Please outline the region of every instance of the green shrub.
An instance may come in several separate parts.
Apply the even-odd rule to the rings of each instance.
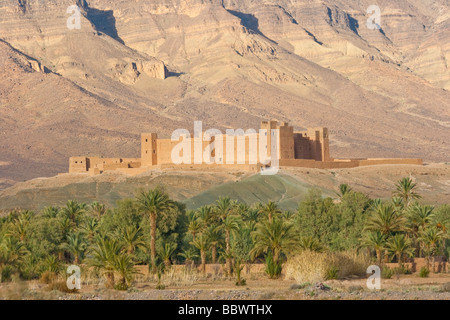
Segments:
[[[326,273],[325,280],[337,280],[339,276],[339,270],[336,266],[332,265],[327,271]]]
[[[425,266],[421,268],[419,274],[419,276],[423,278],[427,278],[429,275],[430,271]]]
[[[409,268],[403,265],[401,267],[397,267],[393,269],[394,273],[395,274],[399,275],[400,274],[412,274],[412,273]]]
[[[280,261],[276,262],[273,261],[273,259],[272,255],[268,254],[266,257],[266,267],[265,271],[269,276],[272,279],[280,278],[279,277],[281,274],[282,268],[282,264]]]
[[[7,282],[11,281],[14,270],[10,265],[6,265],[1,271],[0,278],[1,281],[0,282]]]
[[[241,281],[236,281],[235,285],[238,286],[245,286],[246,284],[246,280],[244,279],[239,280]]]
[[[116,284],[115,283],[114,289],[117,290],[124,291],[128,290],[128,285],[124,282],[121,281]]]
[[[382,270],[382,274],[381,275],[383,279],[391,279],[392,277],[395,273],[396,272],[392,269],[388,267],[384,267]]]

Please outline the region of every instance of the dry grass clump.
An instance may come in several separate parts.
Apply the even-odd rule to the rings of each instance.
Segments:
[[[333,253],[329,252],[317,252],[305,250],[295,256],[288,259],[285,266],[285,271],[286,279],[293,279],[299,284],[308,282],[312,283],[335,279],[341,279],[350,275],[362,275],[366,273],[366,269],[370,264],[370,260],[368,256],[363,254],[357,254],[353,252],[337,252]]]
[[[168,287],[169,286],[176,287],[191,286],[200,280],[201,276],[197,271],[185,268],[177,270],[173,268],[163,274],[161,278],[161,282],[164,286]]]

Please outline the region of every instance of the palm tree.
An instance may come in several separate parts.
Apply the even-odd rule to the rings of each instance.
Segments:
[[[67,217],[61,217],[63,218],[59,218],[57,222],[60,229],[61,229],[64,240],[67,236],[67,235],[74,231],[76,225],[75,224],[72,220]]]
[[[212,264],[216,264],[217,252],[217,247],[223,240],[223,235],[220,231],[220,227],[218,227],[214,225],[210,225],[206,231],[205,230],[205,234],[208,238],[210,242],[211,246],[211,250]]]
[[[375,249],[377,260],[378,265],[381,266],[382,262],[382,253],[386,248],[386,235],[383,234],[379,231],[374,231],[376,232],[371,232],[367,233],[365,237],[363,239],[363,245],[369,248]]]
[[[73,223],[77,225],[79,221],[79,220],[82,216],[82,214],[86,212],[86,206],[87,205],[78,203],[77,201],[70,200],[66,203],[66,207],[62,208],[61,211],[64,216],[70,219]]]
[[[397,234],[388,239],[386,246],[389,254],[392,256],[396,256],[398,261],[399,267],[402,267],[403,258],[405,255],[408,256],[413,256],[414,254],[414,249],[411,245],[411,240],[407,238],[404,234]]]
[[[20,241],[24,243],[26,242],[26,239],[29,233],[29,230],[30,220],[29,220],[22,216],[19,217],[19,218],[12,223],[9,229],[6,233],[6,236],[14,237],[18,239]]]
[[[432,206],[423,205],[417,204],[413,204],[408,211],[409,213],[409,218],[411,223],[418,228],[422,228],[423,229],[431,223],[434,217],[434,207]]]
[[[196,235],[202,232],[203,231],[205,227],[205,223],[199,218],[195,216],[190,220],[188,227],[188,232],[192,235],[194,240],[195,240]]]
[[[299,241],[299,249],[306,250],[308,250],[318,252],[322,252],[324,248],[320,242],[312,237],[301,237]]]
[[[131,286],[131,282],[133,275],[139,272],[135,269],[135,265],[130,255],[125,252],[121,252],[118,254],[113,256],[113,268],[120,276],[119,283],[118,281],[118,286],[121,290],[125,290]]]
[[[115,282],[114,272],[116,269],[116,256],[120,254],[122,247],[119,242],[115,239],[111,239],[107,237],[102,237],[98,236],[96,240],[96,246],[92,250],[92,257],[88,261],[88,265],[89,265],[100,271],[105,275],[107,282],[107,288],[114,288]]]
[[[423,206],[417,203],[410,206],[408,211],[409,227],[409,231],[411,235],[413,240],[416,242],[420,232],[426,228],[432,221],[434,217],[434,207],[430,206]],[[416,250],[419,256],[422,256],[422,250],[419,244],[416,245]]]
[[[151,229],[151,256],[152,272],[155,273],[157,272],[156,258],[156,240],[157,220],[157,216],[163,212],[170,210],[175,208],[175,202],[171,200],[167,194],[157,187],[156,189],[147,191],[148,192],[143,191],[139,194],[136,200],[139,210],[144,214],[149,215],[150,219]]]
[[[5,267],[8,266],[15,268],[19,267],[23,263],[24,259],[29,253],[29,252],[25,246],[22,242],[12,237],[6,237],[0,244],[0,281],[1,283],[2,272]]]
[[[208,237],[204,234],[200,234],[196,239],[191,242],[190,243],[200,251],[201,263],[201,269],[203,274],[207,273],[206,272],[206,253],[210,246],[210,241]]]
[[[278,208],[275,202],[271,201],[270,200],[263,208],[263,213],[267,215],[268,219],[269,222],[271,223],[275,215],[281,213],[281,212]]]
[[[84,232],[86,235],[89,241],[92,243],[93,240],[99,229],[99,221],[94,217],[88,217],[81,228],[82,232]]]
[[[59,209],[55,207],[49,206],[50,207],[45,207],[42,211],[43,216],[49,219],[52,218],[56,218],[58,214],[59,210]]]
[[[232,264],[230,255],[231,249],[231,236],[232,232],[238,230],[239,226],[237,217],[229,215],[222,222],[221,227],[225,232],[225,242],[227,258],[226,259],[226,268],[229,276],[231,276],[232,272]]]
[[[65,243],[61,244],[61,248],[72,254],[74,258],[74,263],[77,264],[81,263],[81,262],[88,247],[87,244],[85,237],[84,239],[84,234],[81,232],[76,232],[78,233],[70,234],[67,238],[67,239]]]
[[[393,197],[392,196],[391,201],[397,211],[398,209],[399,211],[404,209],[404,205],[403,200],[404,202],[403,198],[399,197]]]
[[[427,257],[426,262],[427,260],[427,267],[429,270],[430,256],[433,260],[433,272],[435,272],[435,254],[437,253],[439,244],[444,236],[444,232],[436,227],[430,227],[425,229],[421,230],[418,240],[421,241],[422,245]]]
[[[177,248],[177,244],[173,242],[165,242],[161,247],[160,252],[159,254],[161,259],[164,263],[166,269],[169,269],[171,265],[171,258],[175,252]]]
[[[287,220],[285,221],[290,221],[292,222],[295,218],[297,216],[297,212],[295,211],[290,211],[286,210],[288,211],[284,211],[278,216],[282,219]]]
[[[396,189],[393,193],[393,195],[402,198],[404,204],[407,208],[409,205],[411,200],[413,200],[421,198],[421,197],[415,190],[417,186],[417,184],[413,182],[412,178],[406,177],[408,178],[403,178],[396,183],[395,185]]]
[[[61,266],[61,264],[57,257],[53,255],[50,255],[46,257],[43,262],[43,267],[45,271],[56,273],[60,270]]]
[[[190,247],[182,253],[179,253],[179,256],[185,258],[185,265],[188,267],[192,267],[194,266],[195,258],[199,257],[198,256],[194,248]]]
[[[217,222],[214,215],[213,208],[210,206],[206,205],[201,207],[196,211],[196,215],[205,223],[209,225],[214,223]]]
[[[101,217],[105,214],[106,210],[106,209],[105,205],[96,201],[94,201],[90,206],[90,212],[95,216],[96,216],[98,220],[101,220]]]
[[[255,246],[251,251],[251,256],[254,258],[263,253],[268,253],[272,255],[273,261],[274,263],[278,263],[281,253],[289,253],[298,248],[298,239],[293,224],[275,218],[272,223],[267,221],[258,225],[257,230],[253,233]]]
[[[341,199],[347,194],[351,192],[352,190],[352,188],[346,184],[341,184],[339,187],[339,192],[336,192],[336,195]]]
[[[250,208],[241,215],[242,220],[251,231],[255,231],[256,229],[256,225],[259,221],[261,216],[261,210],[256,208]]]
[[[145,243],[143,239],[144,238],[142,233],[141,228],[137,228],[134,226],[127,226],[118,234],[116,235],[119,240],[123,242],[125,246],[127,251],[129,255],[134,255],[135,252],[138,247],[143,248],[145,247]]]
[[[214,210],[215,212],[218,216],[219,220],[224,221],[228,215],[234,214],[233,213],[233,201],[228,197],[220,197],[216,202],[215,208]]]
[[[387,236],[394,232],[400,231],[404,229],[405,225],[405,219],[404,215],[400,212],[396,210],[392,204],[383,204],[376,206],[374,211],[368,219],[366,223],[365,230],[368,231],[378,231]]]

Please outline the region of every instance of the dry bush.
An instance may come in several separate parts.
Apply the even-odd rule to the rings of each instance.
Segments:
[[[56,273],[51,271],[46,271],[42,273],[40,278],[39,281],[44,284],[50,284],[56,281],[57,277],[58,277]]]
[[[201,276],[197,271],[187,268],[176,270],[173,268],[163,274],[161,279],[161,283],[166,287],[170,286],[174,287],[187,286],[191,286],[200,280]]]
[[[368,256],[363,254],[358,254],[351,252],[338,252],[334,253],[328,252],[316,252],[305,250],[293,257],[289,258],[285,265],[285,271],[286,279],[292,279],[296,281],[300,284],[308,282],[311,283],[319,282],[329,280],[331,275],[335,272],[337,272],[337,278],[340,279],[350,275],[362,275],[366,273],[367,267],[371,264]]]
[[[50,291],[56,290],[61,292],[64,293],[77,293],[80,291],[76,289],[69,289],[67,285],[66,281],[56,281],[49,284],[48,289]]]

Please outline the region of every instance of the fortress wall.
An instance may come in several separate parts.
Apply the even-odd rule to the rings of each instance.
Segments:
[[[127,169],[128,167],[128,163],[115,163],[111,164],[103,164],[103,171],[112,170],[116,170],[120,168],[124,168]]]
[[[243,165],[234,164],[236,165],[218,164],[182,164],[178,165],[172,164],[164,164],[160,165],[156,165],[158,169],[202,169],[206,170],[213,169],[220,169],[237,170],[251,172],[260,172],[260,165],[256,164],[257,165],[241,164]]]
[[[148,167],[142,167],[138,168],[118,168],[117,171],[130,175],[137,175],[146,172],[150,170]]]
[[[377,165],[386,164],[394,164],[415,165],[423,165],[423,160],[421,159],[369,159],[361,160],[360,159],[359,164],[362,166]]]
[[[328,169],[353,168],[359,166],[358,161],[348,161],[346,162],[342,161],[336,162],[332,161],[326,162],[319,161],[308,159],[295,159],[291,160],[280,160],[279,165],[283,167],[283,166],[288,167],[303,167],[307,168]]]
[[[279,126],[279,158],[282,159],[295,159],[294,140],[294,134],[293,127],[287,125],[287,123],[284,123],[283,126]]]
[[[240,163],[241,165],[245,164],[256,163],[260,163],[259,146],[259,136],[255,134],[239,136],[228,136],[225,134],[218,137],[212,137],[210,141],[204,141],[201,138],[201,160],[203,164],[207,165],[205,156],[205,151],[209,146],[211,149],[211,157],[218,157],[217,161],[225,165],[234,165]],[[173,165],[172,154],[173,148],[179,145],[184,140],[181,137],[179,141],[173,141],[170,139],[157,139],[157,159],[156,163],[159,165]],[[190,163],[195,165],[195,149],[199,141],[193,138],[186,138],[189,140],[186,142],[190,147]],[[217,145],[222,139],[222,155],[220,155]],[[183,151],[180,151],[179,156],[183,157]],[[211,145],[214,142],[214,150]]]
[[[88,170],[88,159],[85,157],[71,157],[69,160],[69,173],[86,173]]]

